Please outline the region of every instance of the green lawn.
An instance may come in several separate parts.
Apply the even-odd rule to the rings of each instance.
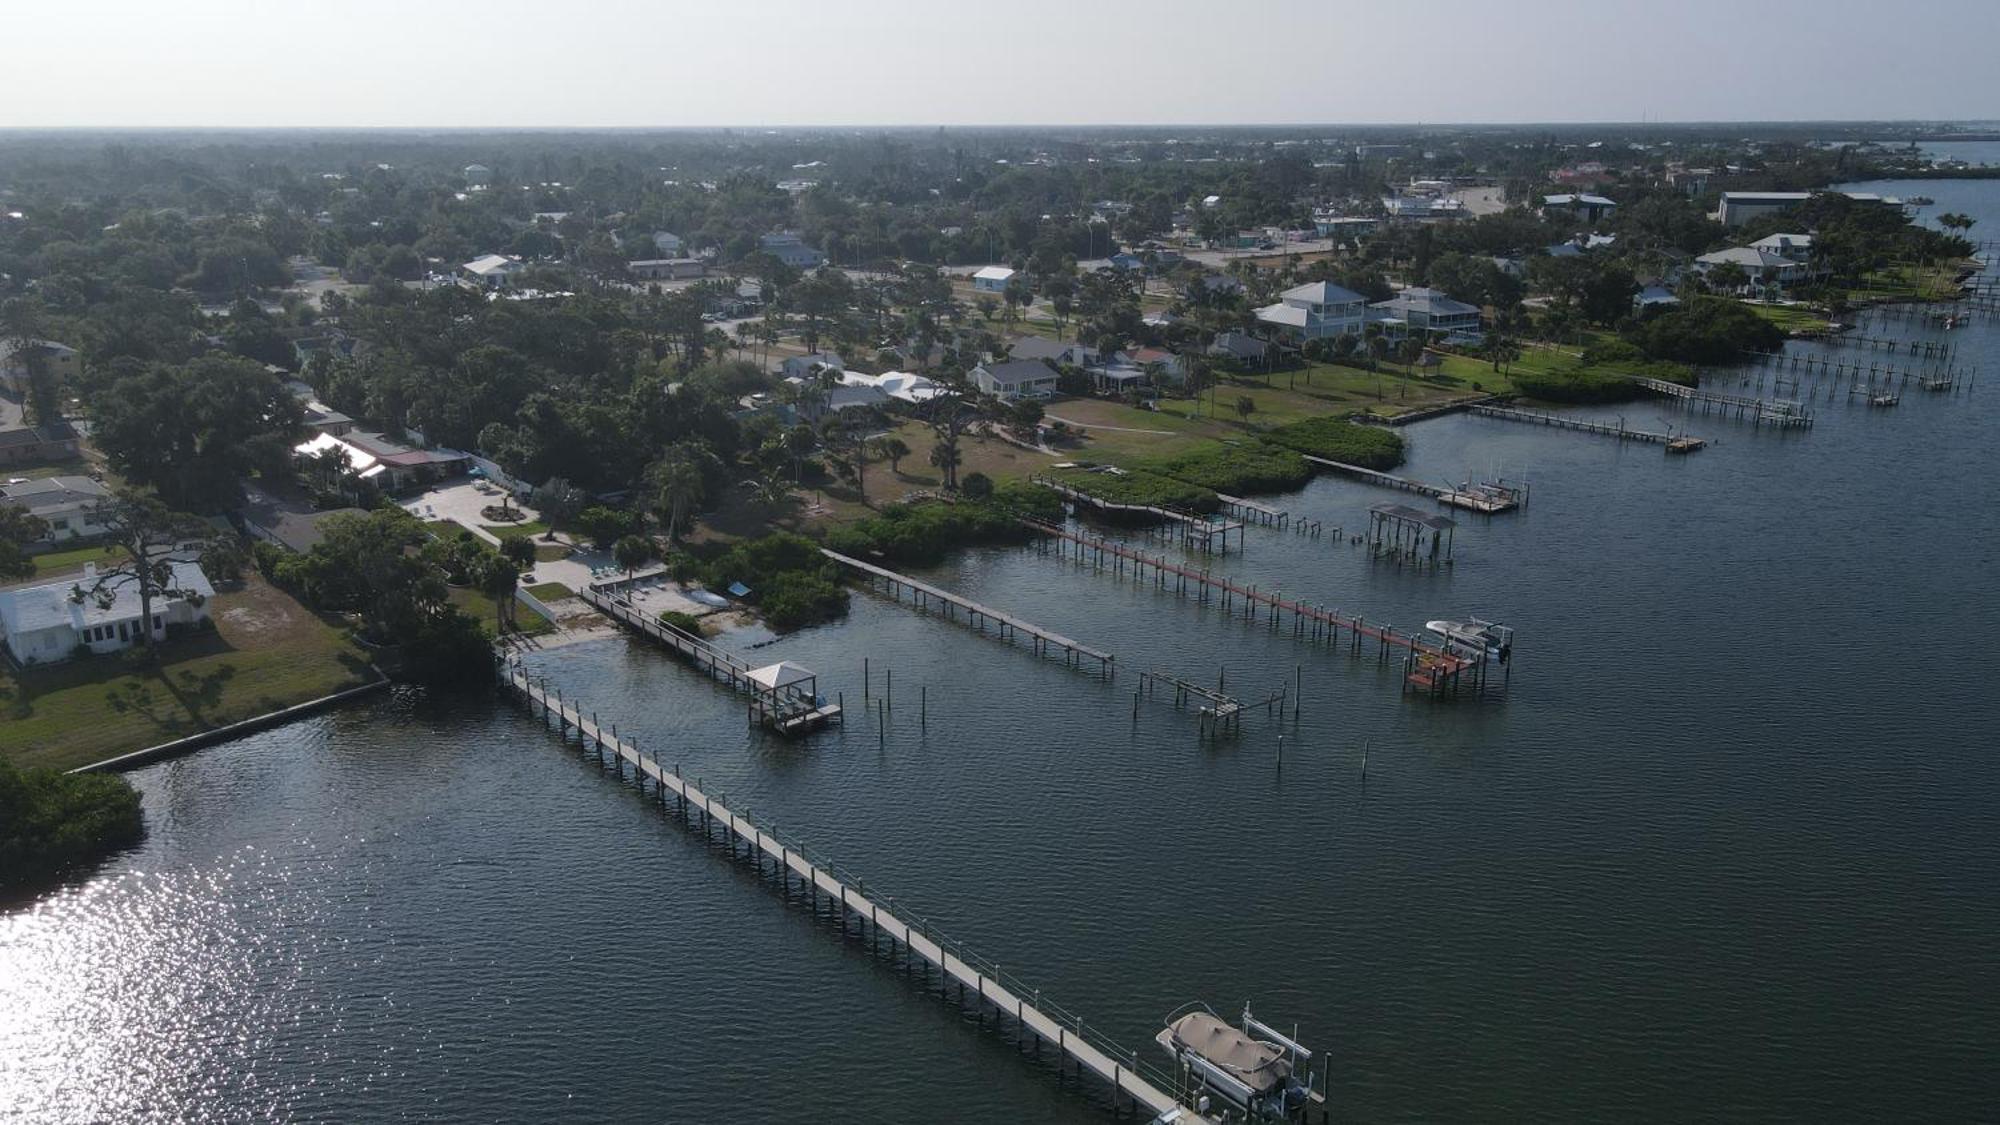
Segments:
[[[534,557],[537,562],[555,561],[568,557],[572,550],[568,545],[560,543],[536,541],[535,546],[535,552]]]
[[[240,589],[220,593],[207,604],[217,630],[167,643],[160,665],[149,668],[116,656],[101,656],[40,669],[0,671],[0,752],[21,766],[70,768],[122,754],[317,698],[374,679],[365,654],[337,628],[252,574]]]
[[[453,587],[449,593],[449,599],[454,606],[478,623],[489,637],[497,636],[496,603],[490,596],[477,589]],[[556,626],[531,610],[523,611],[524,607],[515,603],[515,632],[529,636],[542,635],[553,631]]]
[[[1743,302],[1752,312],[1776,325],[1789,333],[1802,332],[1825,332],[1830,326],[1830,322],[1815,309],[1804,306],[1790,306]]]
[[[116,557],[100,544],[67,550],[32,556],[35,569],[34,579],[76,573],[88,562],[108,562]]]
[[[558,582],[545,582],[528,587],[526,592],[531,596],[545,602],[566,598],[575,597],[575,593],[565,584]]]
[[[12,464],[0,466],[0,481],[12,478],[41,479],[53,476],[88,475],[94,467],[90,461],[79,458],[64,461],[29,464]]]
[[[521,538],[545,534],[549,529],[545,522],[537,520],[511,524],[483,524],[480,529],[500,539]]]

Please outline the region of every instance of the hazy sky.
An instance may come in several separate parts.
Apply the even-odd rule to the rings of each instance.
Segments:
[[[1234,0],[453,0],[0,0],[0,25],[10,45],[0,66],[0,126],[542,126],[1625,121],[2000,117],[2000,0]]]

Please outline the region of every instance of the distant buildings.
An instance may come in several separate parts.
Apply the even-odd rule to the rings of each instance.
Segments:
[[[1543,196],[1540,211],[1544,218],[1566,218],[1577,219],[1593,225],[1610,216],[1617,206],[1616,202],[1604,196],[1592,194],[1553,194]]]
[[[97,505],[109,499],[111,493],[104,485],[86,476],[62,475],[0,486],[0,504],[22,509],[45,522],[48,527],[38,542],[39,546],[57,544],[73,540],[95,538],[107,530],[95,522],[94,511]]]
[[[195,624],[209,619],[206,601],[215,591],[200,567],[190,562],[170,562],[172,588],[188,591],[192,597],[154,598],[150,624],[143,620],[140,592],[136,580],[125,574],[107,578],[103,589],[110,594],[109,606],[90,596],[77,600],[71,594],[80,584],[74,579],[0,592],[0,622],[7,650],[21,663],[55,663],[71,658],[81,646],[94,653],[114,652],[134,646],[149,632],[154,641],[165,640],[169,626]],[[81,583],[87,591],[97,583],[96,564],[86,563]]]
[[[760,248],[762,252],[770,254],[785,265],[803,270],[816,268],[825,262],[825,255],[818,250],[804,244],[799,235],[793,232],[780,232],[763,235],[760,240]]]
[[[1283,292],[1278,303],[1258,309],[1255,314],[1258,321],[1276,332],[1300,342],[1337,336],[1345,333],[1360,334],[1366,322],[1367,301],[1364,296],[1329,282],[1311,282]]]
[[[679,235],[665,231],[654,231],[651,237],[657,254],[664,258],[679,258],[685,256],[685,242]]]
[[[486,166],[476,163],[465,166],[463,173],[464,182],[469,187],[484,187],[491,183],[492,170]]]
[[[1812,192],[1757,192],[1727,191],[1722,193],[1715,219],[1727,226],[1742,226],[1757,218],[1795,206],[1812,198]],[[1873,193],[1841,192],[1856,203],[1901,207],[1902,200]]]
[[[0,427],[0,466],[41,463],[72,459],[79,456],[78,438],[73,428],[65,421],[45,426],[16,425]]]
[[[990,265],[980,269],[972,275],[972,283],[975,290],[991,293],[1000,294],[1005,292],[1009,283],[1017,276],[1017,271],[1009,267],[998,265]]]
[[[15,395],[27,394],[31,370],[36,363],[41,363],[49,374],[62,381],[73,380],[80,372],[80,359],[75,349],[54,341],[38,339],[28,340],[0,339],[0,387]]]
[[[461,270],[470,279],[489,288],[503,288],[511,285],[516,277],[527,267],[518,258],[497,254],[489,254],[462,265]]]
[[[706,271],[706,262],[699,258],[678,257],[674,258],[637,260],[627,263],[627,269],[633,278],[643,280],[676,280],[703,277]]]

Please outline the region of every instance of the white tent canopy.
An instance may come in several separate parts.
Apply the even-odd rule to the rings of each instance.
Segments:
[[[801,665],[788,661],[781,662],[755,669],[745,674],[750,681],[767,690],[774,691],[810,680],[816,680],[816,673]]]

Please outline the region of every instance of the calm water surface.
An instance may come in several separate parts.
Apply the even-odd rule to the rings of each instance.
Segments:
[[[806,839],[1135,1048],[1183,1000],[1256,1008],[1330,1053],[1342,1119],[1980,1119],[2000,1100],[2000,763],[1993,757],[1996,510],[1989,497],[1997,385],[1949,398],[1910,389],[1894,411],[1818,396],[1816,430],[1784,435],[1645,403],[1599,412],[1643,429],[1682,424],[1716,443],[1692,457],[1485,419],[1453,417],[1413,426],[1409,476],[1527,475],[1535,498],[1522,514],[1461,521],[1451,570],[1399,570],[1344,544],[1257,529],[1221,570],[1396,624],[1476,611],[1519,627],[1519,655],[1503,697],[1443,704],[1401,696],[1396,672],[1028,551],[971,552],[932,577],[1119,655],[1114,685],[860,593],[850,620],[760,650],[811,665],[856,713],[848,728],[792,744],[747,731],[737,701],[659,654],[619,638],[537,654],[546,675],[740,805]],[[152,829],[145,844],[63,891],[0,916],[0,1111],[24,1120],[675,1120],[1102,1121],[1105,1107],[899,977],[503,706],[380,700],[138,772]],[[1300,723],[1252,716],[1235,741],[1202,745],[1189,715],[1149,702],[1132,719],[1132,674],[1155,667],[1256,695],[1303,677]],[[1325,478],[1277,504],[1351,530],[1386,493]],[[883,742],[859,705],[862,659],[895,672],[895,704]],[[1923,192],[2000,225],[2000,184],[1930,182]],[[1984,320],[1951,335],[1965,365],[1991,366],[2000,325]]]

